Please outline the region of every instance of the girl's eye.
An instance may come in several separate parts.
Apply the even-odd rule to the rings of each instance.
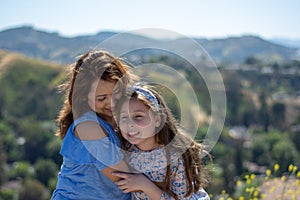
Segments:
[[[143,116],[142,116],[138,115],[140,116],[135,116],[134,119],[137,120],[142,120],[143,118]]]
[[[123,121],[127,121],[128,117],[127,116],[123,116],[119,118],[121,119],[119,120]]]

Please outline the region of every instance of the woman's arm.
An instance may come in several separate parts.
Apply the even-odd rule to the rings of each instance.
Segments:
[[[85,141],[90,141],[102,139],[108,136],[107,135],[107,134],[99,124],[93,121],[87,121],[77,125],[75,129],[75,134],[78,139]],[[129,168],[127,164],[126,164],[124,160],[121,160],[120,162],[116,164],[106,168],[102,170],[102,173],[114,182],[120,180],[120,178],[112,175],[112,172],[117,171],[121,171],[128,172]]]
[[[129,171],[128,165],[126,164],[124,160],[121,160],[119,163],[111,167],[108,167],[102,170],[101,172],[111,180],[111,181],[115,182],[121,180],[121,178],[112,174],[115,172],[120,171],[120,169],[123,171]]]

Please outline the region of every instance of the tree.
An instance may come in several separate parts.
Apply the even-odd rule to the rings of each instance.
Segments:
[[[0,200],[19,200],[19,194],[13,189],[2,189],[0,192]]]
[[[48,199],[49,194],[45,187],[39,181],[31,179],[27,179],[24,184],[22,189],[20,193],[20,200],[44,200]]]
[[[224,81],[226,90],[227,104],[227,114],[226,120],[227,124],[231,125],[235,125],[239,124],[240,120],[239,115],[242,101],[243,101],[242,87],[241,82],[239,79],[232,74],[228,73],[229,74],[224,75]]]
[[[46,186],[48,186],[48,184],[49,180],[57,175],[57,172],[58,170],[56,165],[52,160],[48,159],[38,159],[34,166],[35,172],[35,176],[37,179],[38,180]]]
[[[243,101],[241,107],[241,124],[248,128],[251,124],[255,124],[257,121],[257,114],[258,112],[256,106],[253,101],[253,99],[250,92],[248,93],[245,92]]]
[[[0,172],[1,170],[0,177],[0,187],[5,181],[6,183],[7,178],[7,174],[5,173],[6,169],[5,171],[6,165],[6,153],[4,149],[3,140],[1,136],[3,135],[0,135]]]
[[[12,163],[13,162],[21,159],[23,155],[23,153],[20,149],[20,145],[18,145],[16,136],[15,135],[12,128],[9,124],[4,121],[0,121],[0,140],[2,141],[3,149],[3,150],[6,154],[6,160],[8,163]]]
[[[35,163],[38,158],[46,158],[48,157],[47,152],[47,144],[50,140],[53,136],[54,138],[53,132],[49,132],[47,128],[44,127],[42,123],[34,120],[35,119],[29,118],[22,118],[20,122],[18,129],[20,129],[18,131],[24,135],[21,135],[25,138],[24,151],[24,155],[25,159],[29,160],[31,164]]]
[[[255,65],[256,63],[256,65],[261,63],[261,61],[257,58],[253,56],[249,56],[251,57],[247,57],[244,62],[246,64],[251,65]]]
[[[11,178],[15,179],[18,178],[22,178],[24,179],[33,177],[34,173],[34,171],[29,162],[25,161],[14,162],[12,169],[10,173]]]
[[[250,149],[252,160],[258,164],[258,165],[271,167],[275,164],[280,164],[282,170],[286,170],[287,166],[291,164],[299,165],[299,156],[296,148],[292,141],[288,137],[287,133],[283,133],[278,131],[272,131],[267,133],[262,133],[256,136],[253,141]]]
[[[266,96],[264,92],[262,92],[259,97],[260,103],[261,105],[259,111],[259,118],[260,124],[262,124],[264,128],[264,131],[267,132],[268,132],[269,127],[270,123],[269,109],[266,101]]]
[[[285,114],[286,110],[285,104],[277,102],[273,104],[271,109],[272,111],[272,118],[273,126],[281,130],[284,130],[287,126],[285,118]]]
[[[299,166],[300,162],[299,160],[300,158],[299,154],[294,144],[289,139],[285,139],[277,142],[274,146],[272,151],[270,152],[274,158],[275,161],[281,166],[282,170],[285,170],[289,168],[287,167],[291,164],[298,166]]]

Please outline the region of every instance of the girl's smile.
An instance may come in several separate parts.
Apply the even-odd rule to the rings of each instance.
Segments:
[[[128,102],[126,102],[122,105],[121,110],[119,124],[122,136],[132,144],[135,144],[139,148],[143,150],[148,150],[156,147],[155,142],[156,129],[160,123],[160,117],[153,112],[149,107],[139,100],[135,99],[132,99]]]

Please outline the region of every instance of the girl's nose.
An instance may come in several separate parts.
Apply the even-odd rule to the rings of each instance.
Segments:
[[[133,128],[135,125],[134,121],[130,118],[128,121],[128,127]]]

